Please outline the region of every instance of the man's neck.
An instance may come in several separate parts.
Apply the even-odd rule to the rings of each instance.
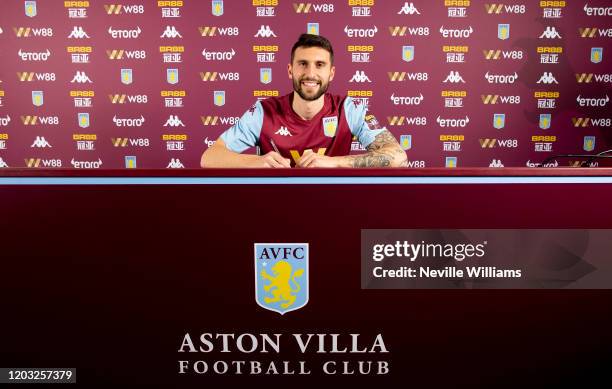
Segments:
[[[293,95],[293,99],[292,108],[296,114],[305,120],[310,120],[320,112],[324,105],[325,93],[316,100],[312,101],[307,101],[302,99],[294,90]]]

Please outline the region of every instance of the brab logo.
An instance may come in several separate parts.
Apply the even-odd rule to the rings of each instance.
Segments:
[[[277,244],[263,243],[254,243],[255,261],[255,295],[257,304],[266,309],[282,314],[299,309],[307,304],[309,297],[309,281],[308,272],[309,250],[308,243]]]

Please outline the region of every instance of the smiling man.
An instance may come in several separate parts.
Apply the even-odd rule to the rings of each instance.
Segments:
[[[327,93],[327,89],[335,74],[333,49],[330,42],[322,36],[302,34],[292,48],[291,62],[288,66],[288,75],[293,83],[293,93],[280,97],[273,97],[257,102],[202,155],[201,167],[222,167],[233,168],[250,167],[261,168],[268,167],[281,168],[300,167],[304,168],[321,167],[397,167],[406,165],[407,156],[394,137],[386,128],[382,127],[373,115],[367,113],[367,108],[357,100]],[[365,154],[349,155],[353,136],[367,149]],[[240,153],[253,146],[259,146],[262,155],[246,155]]]

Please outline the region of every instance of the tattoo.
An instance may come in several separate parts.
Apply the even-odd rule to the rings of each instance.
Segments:
[[[374,140],[366,149],[369,152],[359,155],[349,156],[350,162],[352,167],[386,167],[391,166],[393,160],[400,166],[407,166],[407,160],[406,155],[393,135],[387,130],[385,130],[377,135]]]

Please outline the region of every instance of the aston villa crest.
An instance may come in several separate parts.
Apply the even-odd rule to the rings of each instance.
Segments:
[[[501,129],[504,128],[505,124],[505,114],[494,114],[493,123],[493,127],[497,129]]]
[[[37,5],[36,1],[25,1],[24,6],[25,4],[25,15],[29,17],[35,17],[37,14]]]
[[[409,62],[413,61],[414,57],[414,46],[403,46],[402,55],[402,59],[407,62]]]
[[[332,117],[325,117],[322,119],[324,131],[325,136],[329,137],[333,137],[335,136],[338,124],[338,118],[334,116]]]
[[[213,0],[212,3],[212,14],[215,16],[222,16],[224,12],[223,1],[224,0]]]
[[[133,80],[133,73],[132,69],[121,69],[121,82],[126,85],[132,84]]]
[[[308,243],[254,243],[255,263],[255,295],[257,304],[266,309],[282,314],[299,309],[307,304],[309,297],[309,283],[308,270],[309,248]]]
[[[214,105],[218,106],[222,106],[225,105],[225,91],[214,91]]]

